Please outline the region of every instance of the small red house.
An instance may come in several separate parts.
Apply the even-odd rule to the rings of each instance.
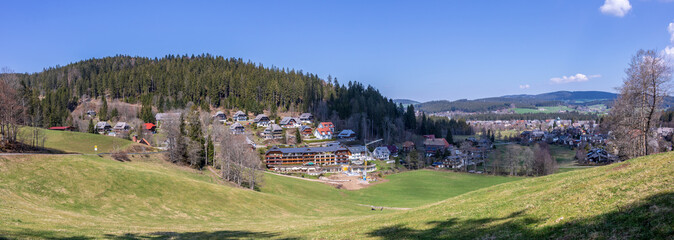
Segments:
[[[59,126],[55,127],[50,127],[49,130],[64,131],[73,131],[75,130],[74,127],[68,126]]]
[[[156,129],[156,125],[152,123],[146,123],[144,124],[145,130],[152,132],[153,133],[154,133]]]

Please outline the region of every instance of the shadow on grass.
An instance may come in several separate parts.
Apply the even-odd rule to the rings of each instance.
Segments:
[[[525,211],[514,212],[507,217],[499,218],[488,218],[463,220],[452,218],[442,221],[436,221],[426,222],[433,227],[425,230],[417,230],[404,225],[397,225],[381,228],[368,233],[369,237],[376,237],[384,239],[561,239],[672,239],[674,235],[674,192],[655,195],[629,206],[621,207],[614,211],[593,217],[573,220],[546,227],[535,229],[537,225],[541,224],[547,219],[539,219],[528,216]]]
[[[217,231],[209,232],[203,231],[201,232],[165,232],[143,233],[128,233],[119,235],[111,234],[104,234],[103,239],[112,239],[117,240],[128,239],[132,240],[137,239],[219,239],[227,240],[230,239],[255,239],[278,238],[279,233],[263,232],[241,231]],[[80,240],[99,239],[102,237],[78,236],[64,236],[59,233],[48,231],[41,231],[27,230],[19,233],[4,237],[0,234],[0,240],[11,239],[30,239],[37,238],[42,239],[65,240]],[[295,239],[293,238],[281,238],[284,239]]]

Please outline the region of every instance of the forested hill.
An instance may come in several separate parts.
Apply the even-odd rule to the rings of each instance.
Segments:
[[[334,121],[340,129],[348,128],[356,131],[360,139],[384,138],[387,142],[404,139],[405,133],[434,134],[444,137],[450,128],[458,133],[470,132],[470,128],[463,122],[438,122],[423,119],[417,126],[413,108],[405,109],[384,96],[373,87],[354,82],[340,84],[336,78],[321,79],[317,75],[297,70],[265,66],[240,59],[215,56],[205,54],[196,56],[177,56],[171,55],[161,58],[118,56],[86,60],[66,65],[49,68],[39,73],[27,74],[13,74],[18,84],[18,95],[27,102],[26,113],[30,122],[22,124],[45,127],[70,125],[71,113],[84,97],[98,99],[105,95],[107,99],[119,99],[125,102],[142,104],[140,116],[150,116],[157,112],[163,112],[173,109],[183,109],[191,102],[206,112],[214,108],[236,109],[259,114],[265,110],[274,115],[279,111],[312,112],[321,121]],[[150,117],[144,122],[151,122]]]
[[[617,94],[608,92],[596,91],[559,91],[534,95],[529,95],[525,94],[519,95],[510,95],[470,100],[465,99],[454,101],[448,101],[444,100],[427,102],[418,104],[419,109],[426,112],[460,111],[469,112],[482,112],[491,111],[509,108],[513,106],[520,108],[535,108],[545,106],[570,105],[581,105],[586,106],[598,104],[610,105],[616,98]]]
[[[87,95],[96,98],[104,94],[111,98],[123,99],[128,102],[136,102],[145,96],[157,96],[154,100],[155,107],[162,109],[181,108],[189,101],[201,106],[208,104],[215,107],[239,108],[257,112],[277,106],[306,110],[314,103],[323,99],[332,90],[317,75],[289,69],[282,69],[275,67],[267,67],[240,59],[217,57],[209,55],[189,56],[181,56],[167,55],[166,57],[153,59],[142,57],[119,56],[85,60],[62,67],[58,66],[33,74],[20,74],[20,79],[25,81],[27,85],[47,92],[60,90],[75,98]]]

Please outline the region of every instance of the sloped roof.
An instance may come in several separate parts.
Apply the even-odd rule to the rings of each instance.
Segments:
[[[424,141],[424,145],[427,146],[441,146],[448,147],[449,145],[449,143],[445,140],[447,139],[441,138],[437,138],[433,139],[427,139]]]
[[[150,130],[155,127],[156,127],[155,124],[151,123],[145,123],[144,125],[146,130]]]
[[[232,130],[238,128],[243,128],[245,127],[238,122],[236,122],[230,126],[231,131]]]
[[[294,120],[295,122],[299,122],[299,119],[291,117],[284,117],[280,122],[280,124],[285,125],[289,124],[291,120]]]
[[[318,134],[324,135],[330,133],[328,134],[332,134],[332,131],[328,128],[317,128],[316,131],[320,133]]]

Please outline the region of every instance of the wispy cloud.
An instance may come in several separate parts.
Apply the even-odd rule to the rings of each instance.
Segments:
[[[522,89],[529,89],[530,87],[530,85],[529,84],[525,84],[523,85],[519,85],[519,88]]]
[[[632,7],[631,6],[629,2],[629,0],[605,0],[604,4],[599,8],[602,13],[604,14],[611,15],[619,17],[622,17],[630,11]]]
[[[670,22],[672,23],[669,23],[668,28],[667,28],[670,35],[670,46],[667,46],[664,50],[665,55],[668,56],[670,61],[672,61],[672,64],[674,64],[674,22]]]
[[[601,75],[592,75],[588,76],[584,74],[578,73],[578,74],[570,76],[565,76],[552,78],[549,80],[553,83],[558,84],[568,83],[579,82],[584,82],[589,81],[589,79],[601,77]]]

